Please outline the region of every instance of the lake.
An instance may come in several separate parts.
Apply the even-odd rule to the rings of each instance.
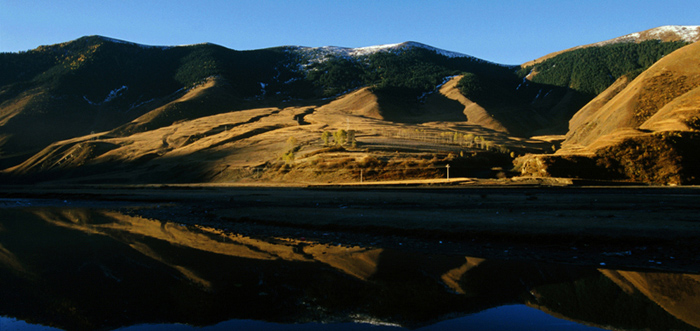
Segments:
[[[700,275],[649,270],[612,270],[599,265],[564,265],[531,260],[493,260],[470,256],[429,254],[406,250],[324,244],[298,238],[246,236],[203,226],[187,225],[136,216],[113,209],[58,207],[0,208],[0,330],[83,330],[106,329],[135,330],[214,330],[237,329],[274,330],[397,330],[402,328],[424,330],[573,330],[608,329],[697,330],[700,325]]]

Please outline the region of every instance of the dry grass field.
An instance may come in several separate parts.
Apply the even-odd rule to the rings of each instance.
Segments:
[[[450,164],[453,176],[470,177],[492,177],[499,171],[510,171],[513,157],[530,152],[552,152],[552,141],[514,137],[496,120],[477,105],[462,97],[455,86],[459,77],[455,77],[417,109],[406,112],[393,112],[368,89],[363,88],[333,100],[282,103],[285,107],[265,106],[264,102],[249,102],[231,111],[208,116],[196,116],[189,112],[231,108],[228,99],[212,91],[219,88],[216,77],[189,91],[176,101],[155,110],[113,131],[98,133],[54,143],[23,163],[4,171],[8,178],[19,177],[59,183],[191,183],[195,182],[224,183],[316,183],[359,181],[361,176],[371,180],[390,180],[446,178],[446,165]]]

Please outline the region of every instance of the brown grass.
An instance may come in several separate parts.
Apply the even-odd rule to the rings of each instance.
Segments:
[[[685,97],[689,92],[700,85],[700,68],[697,55],[700,54],[700,43],[695,43],[677,50],[663,58],[620,90],[621,83],[617,82],[597,98],[579,111],[570,122],[571,130],[567,135],[564,145],[594,146],[597,140],[631,129],[643,128],[648,129],[661,129],[650,122],[657,123],[661,120],[667,121],[677,116],[692,117],[694,113],[700,112],[700,107],[689,108],[685,105],[696,103],[699,93],[689,97]],[[686,106],[682,114],[673,110]],[[663,116],[654,116],[659,112],[663,111]],[[679,130],[678,126],[665,128]],[[676,102],[683,98],[684,102]],[[616,141],[607,137],[608,141]],[[667,105],[672,108],[664,109]]]
[[[345,182],[359,179],[359,169],[367,170],[367,178],[376,180],[437,177],[445,175],[432,168],[437,160],[427,163],[421,155],[425,153],[474,155],[478,150],[456,144],[441,135],[478,136],[493,145],[520,151],[535,151],[549,147],[548,143],[533,139],[515,139],[501,132],[489,130],[462,122],[401,124],[367,117],[367,113],[355,114],[348,112],[351,106],[359,106],[366,102],[369,91],[359,91],[317,108],[308,104],[280,108],[272,107],[246,109],[189,119],[183,118],[156,129],[146,129],[146,125],[157,125],[146,120],[148,116],[135,121],[144,130],[120,131],[118,135],[103,133],[63,141],[43,150],[28,161],[4,172],[9,175],[36,176],[42,180],[61,177],[69,181],[75,178],[84,182],[200,182],[259,181],[284,183],[307,182]],[[357,147],[348,146],[325,147],[320,137],[323,131],[333,132],[341,129],[356,131]],[[182,99],[180,103],[193,102],[204,96],[217,85],[213,82],[198,88],[203,89]],[[409,132],[426,132],[431,138],[425,141],[397,137],[391,134],[402,130]],[[294,158],[281,158],[290,151],[289,139],[295,140]],[[304,121],[311,124],[299,125],[295,118],[300,112],[305,114]],[[58,160],[72,159],[59,168],[55,166]],[[87,172],[77,170],[89,165],[95,169]],[[424,165],[427,170],[415,170],[412,161],[417,169]],[[477,167],[487,167],[480,160]]]
[[[687,132],[665,132],[628,139],[619,144],[602,149],[596,154],[597,164],[613,172],[618,173],[627,178],[634,181],[665,184],[695,184],[699,182],[700,176],[699,168],[696,163],[699,159],[696,152],[700,146],[700,134]]]
[[[637,106],[634,113],[634,124],[638,127],[655,114],[660,109],[665,105],[699,85],[697,81],[690,80],[687,76],[674,75],[673,73],[666,71],[649,79],[646,84],[638,95],[637,100]]]

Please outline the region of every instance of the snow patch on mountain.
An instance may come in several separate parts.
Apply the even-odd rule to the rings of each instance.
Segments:
[[[379,52],[399,51],[414,48],[421,48],[429,50],[441,55],[452,58],[465,57],[471,57],[471,56],[464,54],[445,50],[437,48],[417,42],[410,41],[396,44],[388,44],[355,48],[346,48],[347,55],[355,57],[369,55]]]
[[[610,44],[622,43],[639,42],[649,40],[663,40],[665,41],[678,40],[691,43],[696,42],[700,40],[700,26],[691,26],[667,25],[644,31],[633,33],[616,38],[605,41],[592,44],[591,46],[602,46]]]
[[[663,26],[658,28],[651,31],[650,33],[657,37],[660,37],[666,34],[671,33],[679,36],[681,40],[688,42],[695,42],[700,40],[700,26]]]
[[[111,101],[122,94],[122,90],[123,91],[129,90],[127,86],[122,86],[119,88],[115,89],[111,91],[110,92],[104,100],[103,103],[106,103]]]
[[[442,82],[435,87],[432,91],[429,91],[425,92],[416,99],[420,103],[425,103],[428,97],[433,94],[440,90],[440,88],[452,79],[458,76],[456,75],[452,75],[454,76],[448,76],[444,78]]]
[[[108,94],[103,101],[99,102],[94,102],[90,100],[85,96],[83,96],[83,99],[91,105],[95,106],[99,106],[109,102],[120,96],[126,91],[128,90],[128,87],[124,85],[109,92]]]
[[[355,48],[351,48],[334,46],[312,47],[296,46],[289,46],[288,50],[302,54],[307,60],[309,64],[321,62],[332,56],[352,59],[367,56],[381,52],[398,52],[415,48],[420,48],[429,50],[441,55],[451,58],[474,58],[465,54],[445,50],[437,48],[417,42],[410,41],[396,44],[387,44]]]

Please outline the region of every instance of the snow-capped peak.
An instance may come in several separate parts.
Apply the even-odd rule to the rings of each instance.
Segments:
[[[639,42],[648,40],[677,41],[677,40],[692,43],[700,40],[700,26],[667,25],[640,32],[633,33],[605,41],[593,44],[593,46],[601,46],[611,44],[631,42]]]
[[[652,36],[660,39],[668,35],[674,35],[679,37],[681,41],[690,42],[695,42],[700,40],[700,26],[687,26],[668,25],[646,31]]]
[[[354,56],[359,56],[370,55],[374,53],[415,48],[421,48],[436,52],[441,55],[453,58],[458,57],[471,57],[464,54],[444,50],[420,43],[412,41],[400,43],[394,44],[388,44],[355,48],[347,48],[347,55]]]
[[[420,43],[411,41],[407,42],[392,44],[385,44],[355,48],[351,48],[334,46],[312,47],[294,46],[290,48],[303,53],[314,58],[318,61],[323,61],[324,58],[329,56],[352,57],[357,57],[366,56],[380,52],[388,52],[404,50],[414,48],[423,48],[437,53],[441,55],[453,58],[460,57],[471,57],[471,56],[455,52],[448,51]]]

